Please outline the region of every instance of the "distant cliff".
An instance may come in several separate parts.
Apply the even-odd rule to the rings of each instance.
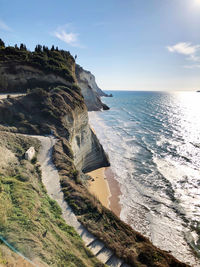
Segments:
[[[83,94],[86,105],[87,105],[88,111],[97,111],[102,109],[105,110],[109,109],[108,106],[101,102],[101,96],[109,96],[105,93],[97,86],[94,75],[90,72],[85,70],[80,66],[76,64],[76,66],[75,71],[78,84],[81,89],[82,94]]]

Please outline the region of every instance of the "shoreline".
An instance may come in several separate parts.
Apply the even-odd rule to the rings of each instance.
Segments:
[[[93,179],[89,180],[89,185],[88,190],[89,188],[90,193],[94,194],[105,207],[111,210],[114,214],[120,218],[121,210],[122,208],[120,202],[120,196],[122,195],[118,181],[116,179],[111,167],[104,167],[95,170],[91,172],[87,173]],[[92,125],[90,125],[91,130],[93,131],[96,136],[96,133]]]
[[[119,202],[121,193],[120,188],[118,183],[114,178],[114,174],[110,166],[105,168],[100,168],[86,174],[92,177],[91,181],[90,179],[89,182],[89,188],[88,186],[89,191],[97,197],[102,204],[104,206],[112,211],[119,217],[120,217],[121,210],[121,206]]]
[[[107,178],[108,184],[110,189],[111,195],[109,199],[110,203],[110,207],[111,211],[112,211],[120,218],[121,211],[122,207],[120,203],[120,197],[122,194],[120,188],[120,186],[118,182],[115,178],[115,176],[114,172],[113,172],[111,167],[106,167],[105,170],[105,175]]]
[[[104,173],[105,173],[105,168],[101,168],[97,169],[86,174],[90,176],[91,176],[92,179],[89,180],[89,186],[88,188],[90,192],[91,193],[97,197],[102,204],[104,206],[109,209],[110,205],[110,203],[109,199],[111,195],[110,189]]]

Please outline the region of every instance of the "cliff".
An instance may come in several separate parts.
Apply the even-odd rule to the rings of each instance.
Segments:
[[[91,130],[88,123],[88,118],[87,109],[84,103],[83,98],[80,94],[66,87],[62,86],[50,90],[52,92],[47,92],[42,89],[33,90],[30,94],[19,98],[10,98],[1,103],[0,104],[0,124],[10,123],[8,125],[17,127],[18,131],[23,133],[40,134],[49,134],[53,132],[55,135],[65,139],[69,144],[72,150],[72,155],[76,168],[81,171],[86,172],[97,168],[109,166],[109,161],[104,151],[95,134]]]
[[[186,264],[181,263],[168,253],[157,248],[146,238],[123,222],[110,211],[101,205],[97,198],[88,192],[86,178],[83,173],[103,166],[109,166],[109,161],[95,134],[91,131],[88,122],[87,110],[81,90],[76,84],[75,69],[75,61],[67,51],[51,51],[45,47],[38,47],[35,52],[26,51],[22,46],[22,50],[15,48],[8,48],[2,47],[0,51],[0,60],[3,71],[1,89],[9,92],[8,84],[18,92],[29,91],[25,96],[14,98],[8,98],[0,101],[0,131],[46,135],[53,134],[57,141],[53,148],[52,159],[59,172],[60,180],[65,199],[77,216],[78,220],[96,237],[100,240],[120,258],[131,266],[146,267],[186,267]],[[33,168],[27,163],[23,163],[20,142],[15,147],[21,173],[19,175],[16,164],[13,165],[13,172],[0,174],[0,196],[4,202],[0,209],[3,213],[0,217],[0,231],[7,235],[11,242],[15,241],[19,249],[23,241],[15,239],[23,232],[25,244],[31,244],[30,240],[34,240],[33,248],[41,259],[47,258],[48,264],[51,265],[51,257],[55,260],[59,257],[59,262],[56,266],[69,266],[71,261],[74,266],[101,266],[80,243],[80,239],[69,226],[65,225],[60,217],[61,213],[58,206],[47,196],[40,179],[41,173],[37,167]],[[13,142],[8,141],[8,149],[14,146]],[[48,238],[44,237],[45,230],[49,231]],[[81,248],[82,255],[77,252],[76,247]],[[24,252],[27,256],[26,246],[24,246]],[[67,244],[68,250],[62,244]],[[3,196],[1,188],[3,182]],[[10,222],[14,222],[12,229]],[[5,173],[7,168],[2,168]],[[33,232],[37,233],[36,237]]]
[[[72,84],[62,77],[57,75],[54,73],[46,73],[38,68],[37,66],[33,66],[13,61],[11,62],[0,62],[0,92],[9,92],[7,93],[16,92],[25,92],[28,90],[26,89],[31,89],[37,87],[43,87],[48,88],[49,86],[66,85],[68,86]]]
[[[34,52],[28,51],[23,45],[20,49],[16,47],[9,47],[0,47],[0,92],[25,92],[30,89],[34,88],[38,86],[42,87],[46,89],[58,85],[71,85],[75,83],[75,63],[74,59],[69,52],[61,50],[49,50],[47,47],[43,46],[43,49],[40,45]]]
[[[59,130],[62,137],[67,138],[72,147],[74,156],[74,162],[78,169],[84,172],[93,170],[99,167],[108,166],[109,164],[107,157],[95,134],[91,131],[88,122],[88,116],[86,107],[81,93],[90,94],[86,92],[88,90],[92,92],[91,97],[88,101],[88,108],[93,107],[92,111],[97,109],[94,103],[99,103],[99,108],[104,106],[101,102],[100,98],[94,90],[97,90],[103,94],[100,89],[96,86],[94,76],[91,84],[94,88],[86,89],[82,86],[80,90],[75,83],[76,79],[75,74],[75,62],[71,55],[65,51],[53,51],[46,49],[42,52],[32,52],[9,47],[4,49],[0,49],[0,92],[32,92],[32,89],[39,87],[45,89],[46,95],[44,91],[37,97],[41,100],[33,103],[30,96],[22,98],[18,101],[14,100],[9,102],[10,109],[4,106],[1,110],[0,118],[1,122],[7,121],[12,122],[17,121],[18,129],[25,131],[24,121],[29,121],[29,129],[34,129],[37,133],[46,131],[51,133],[51,127],[45,118],[44,122],[40,122],[41,128],[37,126],[36,120],[43,121],[41,118],[46,117],[56,109],[54,105],[57,100],[57,111],[58,119],[61,123]],[[18,114],[23,114],[24,120],[20,119]],[[76,98],[78,105],[74,104]],[[41,110],[46,111],[40,115]],[[58,131],[54,126],[54,132]],[[41,98],[44,94],[44,99]],[[63,110],[60,113],[58,110]]]
[[[101,96],[108,96],[97,86],[94,75],[77,65],[69,53],[65,51],[57,51],[45,50],[45,53],[39,52],[22,51],[11,47],[8,47],[3,50],[0,50],[0,92],[6,92],[10,93],[15,92],[26,92],[28,88],[30,90],[36,87],[41,87],[46,89],[61,85],[70,86],[76,82],[81,89],[81,92],[84,97],[86,105],[89,111],[95,110],[95,111],[103,109],[105,110],[109,109],[106,105],[101,102]]]
[[[78,84],[81,89],[82,94],[83,94],[86,105],[87,105],[88,111],[97,111],[102,109],[105,110],[109,109],[101,100],[101,96],[109,96],[106,94],[97,86],[94,75],[90,72],[85,70],[80,66],[76,64],[75,73],[76,73],[76,77]]]
[[[104,151],[102,146],[99,142],[96,136],[92,130],[90,128],[88,122],[88,117],[87,112],[79,113],[77,112],[73,121],[70,128],[71,129],[70,140],[71,147],[73,151],[74,159],[74,163],[77,169],[82,171],[86,173],[87,172],[94,170],[100,167],[107,166],[109,166],[109,162],[107,157]],[[69,118],[67,114],[65,118],[69,123]]]

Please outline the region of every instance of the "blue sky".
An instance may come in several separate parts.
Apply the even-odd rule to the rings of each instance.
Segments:
[[[72,55],[78,54],[77,62],[86,69],[91,71],[95,75],[99,86],[105,90],[189,90],[200,89],[200,0],[75,0],[28,0],[0,0],[0,37],[5,41],[6,45],[25,43],[29,49],[33,50],[38,43],[49,46],[53,44],[62,49],[70,51]]]

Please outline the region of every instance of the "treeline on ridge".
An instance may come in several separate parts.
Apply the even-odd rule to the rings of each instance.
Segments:
[[[6,46],[4,42],[0,38],[0,62],[18,62],[18,63],[22,62],[23,64],[32,66],[38,68],[47,73],[53,73],[58,75],[70,82],[73,83],[75,82],[72,73],[72,66],[74,65],[75,61],[69,51],[59,50],[57,46],[56,49],[53,44],[50,50],[47,46],[43,46],[38,44],[33,52],[27,49],[25,44],[21,43],[19,48],[17,44],[13,47],[14,46]]]

